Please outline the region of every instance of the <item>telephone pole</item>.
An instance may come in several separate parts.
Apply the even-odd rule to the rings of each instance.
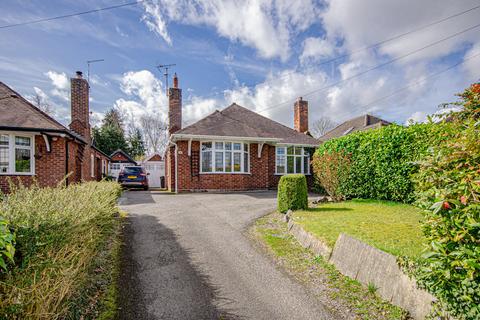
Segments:
[[[158,65],[157,68],[160,71],[158,72],[162,72],[162,69],[164,69],[163,72],[164,72],[163,74],[165,77],[166,95],[168,96],[168,71],[170,67],[176,66],[176,64],[168,64],[164,65]]]

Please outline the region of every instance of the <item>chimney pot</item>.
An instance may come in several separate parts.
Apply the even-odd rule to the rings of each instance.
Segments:
[[[83,79],[83,75],[82,71],[76,71],[76,74],[77,78],[81,79],[82,77]]]

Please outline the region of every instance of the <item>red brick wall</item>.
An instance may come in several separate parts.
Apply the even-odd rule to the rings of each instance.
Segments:
[[[299,132],[304,132],[308,131],[308,101],[302,100],[302,98],[300,98],[295,102],[294,107],[294,129]]]
[[[115,154],[111,157],[112,162],[113,161],[119,161],[130,162],[130,160],[122,154],[121,153],[117,153]]]
[[[71,121],[70,128],[84,138],[88,142],[92,141],[91,140],[89,118],[89,85],[86,79],[81,78],[81,75],[71,79]]]
[[[66,170],[66,138],[54,137],[51,141],[51,152],[47,153],[45,143],[42,136],[36,134],[35,139],[35,176],[17,175],[0,175],[0,191],[8,193],[9,177],[14,183],[18,183],[18,179],[26,186],[30,186],[34,180],[42,187],[52,186],[56,186],[64,179]],[[82,181],[100,180],[102,177],[97,175],[97,161],[95,161],[95,171],[96,175],[92,178],[90,172],[90,154],[93,153],[96,159],[108,160],[108,158],[92,148],[85,147],[83,162],[79,160],[81,146],[76,142],[72,141],[68,141],[68,159],[68,171],[70,174],[68,178],[68,184],[75,183]]]

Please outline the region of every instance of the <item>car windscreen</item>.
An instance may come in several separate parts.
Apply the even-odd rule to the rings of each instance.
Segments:
[[[138,174],[142,173],[142,168],[138,167],[125,167],[123,171],[125,175],[126,174]]]

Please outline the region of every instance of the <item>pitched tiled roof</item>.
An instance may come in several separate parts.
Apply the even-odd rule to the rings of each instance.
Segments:
[[[309,145],[318,145],[319,141],[307,134],[301,133],[252,111],[234,103],[221,111],[216,111],[208,116],[189,126],[176,132],[174,135],[194,135],[219,136],[257,138],[264,138],[277,139],[282,143],[300,144]]]
[[[0,127],[16,128],[23,129],[37,129],[45,131],[51,130],[54,131],[63,131],[68,129],[51,117],[37,108],[17,93],[2,82],[0,82]]]
[[[116,154],[120,154],[124,156],[127,160],[135,164],[137,164],[137,163],[131,156],[121,149],[116,149],[109,157],[109,158],[113,158]]]
[[[343,136],[356,131],[361,131],[376,128],[388,125],[392,123],[386,121],[374,116],[367,114],[361,116],[354,118],[344,122],[328,132],[318,139],[322,141],[325,141]]]

